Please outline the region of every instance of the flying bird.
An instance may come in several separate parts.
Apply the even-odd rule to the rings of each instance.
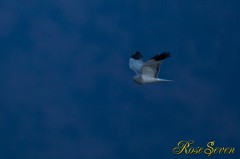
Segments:
[[[131,57],[129,61],[129,65],[130,69],[134,71],[136,74],[135,78],[134,76],[134,81],[139,84],[151,83],[156,82],[161,82],[172,81],[170,80],[162,79],[158,78],[158,76],[160,68],[161,63],[167,58],[171,56],[172,55],[168,52],[164,52],[160,54],[157,54],[150,59],[146,62],[144,63],[142,59],[143,56],[141,55],[140,51],[136,51]]]

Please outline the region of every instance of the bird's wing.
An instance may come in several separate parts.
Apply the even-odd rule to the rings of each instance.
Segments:
[[[132,55],[129,61],[129,65],[130,69],[132,69],[138,76],[141,72],[141,68],[143,64],[142,57],[141,53],[138,51],[136,53]]]
[[[158,73],[160,69],[160,64],[167,58],[171,56],[172,55],[168,52],[163,52],[162,54],[158,54],[152,57],[151,59],[144,63],[141,69],[141,73],[143,78],[156,78],[158,77]]]

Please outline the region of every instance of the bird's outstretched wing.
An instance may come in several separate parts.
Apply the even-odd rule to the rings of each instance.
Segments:
[[[138,76],[141,72],[141,69],[143,64],[142,57],[143,57],[139,51],[138,51],[134,53],[131,57],[129,61],[129,65],[130,69],[132,69]]]
[[[171,56],[172,55],[168,52],[164,52],[160,54],[158,54],[154,56],[149,60],[142,65],[141,69],[141,73],[143,78],[157,78],[158,76],[158,75],[160,68],[160,64],[167,58]]]

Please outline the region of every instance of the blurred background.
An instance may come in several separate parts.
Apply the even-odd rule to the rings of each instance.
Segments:
[[[123,0],[119,1],[101,0],[90,1],[82,0],[28,0],[18,1],[10,0],[6,1],[0,0],[0,159],[146,159],[179,158],[240,158],[240,104],[239,100],[240,38],[240,2],[236,0],[203,0],[199,1],[183,0],[150,0]],[[173,56],[165,61],[161,67],[160,77],[174,80],[174,82],[143,85],[138,85],[133,82],[134,73],[129,69],[128,62],[130,56],[137,50],[141,50],[145,61],[154,55],[166,51],[172,52]],[[236,147],[235,155],[217,155],[209,157],[203,155],[173,155],[172,150],[180,140],[195,140],[195,147],[200,146],[205,147],[207,142],[214,141],[217,147]]]

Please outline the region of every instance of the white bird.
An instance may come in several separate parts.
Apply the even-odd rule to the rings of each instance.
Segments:
[[[142,84],[156,82],[161,82],[172,81],[170,80],[162,79],[158,78],[158,75],[160,68],[161,63],[167,58],[171,56],[172,55],[168,52],[164,52],[160,54],[158,54],[154,56],[149,60],[147,62],[143,63],[142,58],[143,57],[139,51],[138,51],[134,54],[132,55],[129,61],[129,66],[136,74],[135,78],[134,76],[134,81],[139,84]]]

